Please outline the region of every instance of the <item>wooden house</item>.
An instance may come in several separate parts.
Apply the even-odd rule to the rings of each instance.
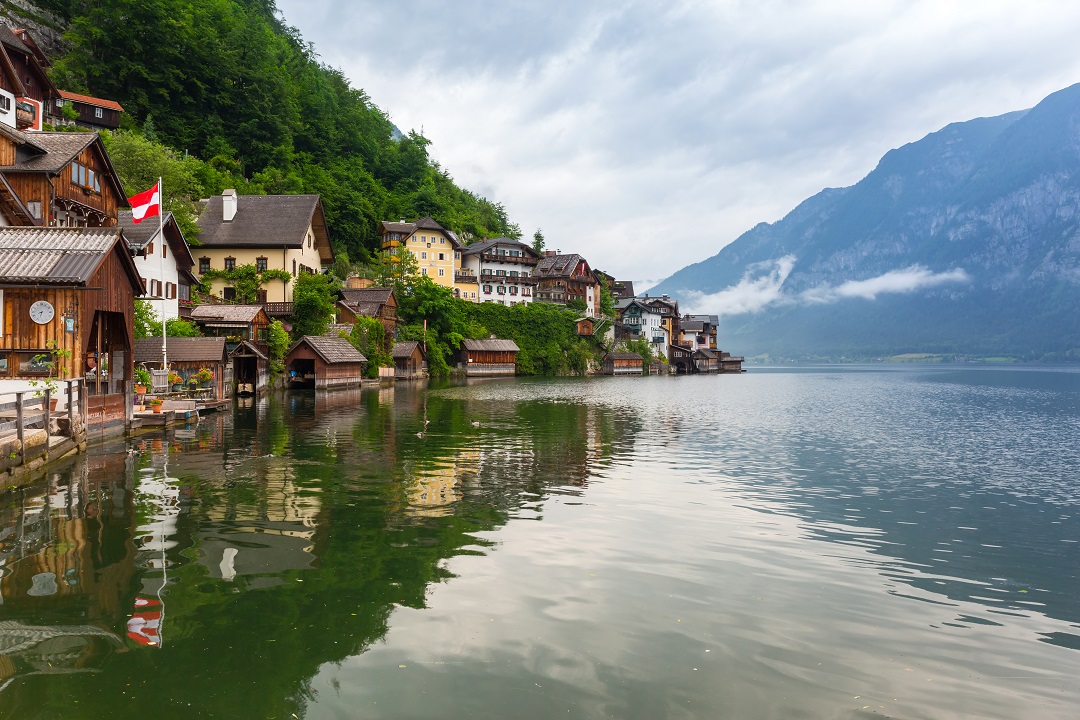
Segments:
[[[74,121],[76,126],[89,128],[95,130],[116,130],[120,124],[120,116],[124,111],[121,105],[115,101],[61,90],[57,90],[57,97],[53,100],[47,111],[51,121],[57,118],[63,118],[63,107],[68,106],[72,107],[78,115]]]
[[[398,303],[392,288],[367,287],[360,289],[344,289],[338,292],[340,299],[338,303],[339,321],[343,323],[355,323],[357,317],[372,317],[378,319],[389,332],[394,333],[397,325],[397,311]]]
[[[61,378],[86,377],[88,396],[87,430],[122,429],[131,418],[131,393],[134,301],[144,290],[121,230],[114,228],[70,228],[0,227],[0,326],[3,334],[0,343],[0,378],[30,380],[48,377],[53,368],[41,358],[55,362],[55,374]]]
[[[339,337],[315,336],[302,336],[289,350],[284,359],[290,387],[299,389],[306,388],[324,389],[359,385],[362,380],[367,359],[347,340]]]
[[[229,353],[232,371],[232,375],[237,395],[244,396],[254,395],[264,390],[269,386],[270,362],[268,355],[257,345],[248,341],[240,341]]]
[[[577,319],[576,324],[576,331],[578,336],[590,336],[594,335],[595,329],[595,319],[587,317]]]
[[[392,350],[395,367],[395,379],[416,379],[425,377],[427,373],[426,356],[420,343],[416,341],[405,341],[395,343]]]
[[[569,301],[578,300],[585,303],[586,313],[592,316],[599,316],[600,290],[600,283],[586,260],[578,254],[561,254],[548,250],[537,264],[533,276],[537,281],[536,300],[565,306]]]
[[[720,372],[720,353],[705,347],[699,347],[693,352],[692,356],[696,373],[712,374]]]
[[[641,355],[633,352],[609,352],[603,359],[603,373],[606,375],[642,375],[644,371],[643,364],[643,359]]]
[[[744,371],[742,365],[744,361],[744,357],[740,356],[733,356],[727,352],[720,352],[719,364],[721,373],[740,373]]]
[[[203,367],[208,369],[215,374],[211,384],[214,399],[221,399],[230,396],[232,369],[226,346],[226,340],[222,337],[169,337],[166,344],[168,369],[177,373],[184,379],[185,386]],[[161,370],[163,361],[162,338],[152,337],[135,340],[134,362],[151,370]]]
[[[519,348],[513,340],[492,338],[477,340],[467,339],[462,341],[461,349],[458,354],[458,368],[464,371],[467,376],[493,376],[514,375],[516,371],[516,358]]]
[[[130,210],[121,210],[118,219],[146,289],[143,299],[153,301],[152,306],[159,319],[164,315],[165,319],[191,316],[191,288],[199,282],[192,273],[194,262],[187,243],[172,212],[167,212],[162,223],[156,218],[134,224]],[[160,234],[164,228],[164,241]]]
[[[669,355],[669,364],[677,374],[693,374],[696,370],[693,358],[694,351],[687,347],[671,344],[668,349]]]
[[[117,225],[118,210],[129,206],[125,192],[99,136],[92,132],[53,132],[23,133],[0,124],[0,172],[6,186],[0,195],[11,193],[19,200],[29,219],[16,224],[55,227],[113,227]]]
[[[236,338],[238,340],[247,340],[260,344],[265,343],[267,328],[271,320],[261,305],[204,304],[193,308],[190,317],[207,335]]]
[[[38,131],[42,130],[45,117],[51,103],[59,94],[49,77],[46,69],[52,64],[26,29],[16,29],[0,24],[0,64],[11,71],[16,80],[9,88],[5,87],[14,97],[18,128]]]

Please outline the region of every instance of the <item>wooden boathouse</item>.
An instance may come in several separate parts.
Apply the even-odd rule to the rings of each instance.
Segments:
[[[603,374],[608,375],[642,375],[644,372],[644,362],[641,355],[633,352],[610,352],[603,359]]]
[[[299,339],[290,349],[284,358],[290,388],[300,389],[307,388],[324,389],[359,385],[362,380],[367,359],[347,340],[339,337],[317,336],[306,335]]]
[[[419,342],[415,341],[402,341],[394,344],[392,351],[395,367],[395,379],[419,379],[425,377],[427,369],[426,356]]]
[[[458,354],[458,369],[463,370],[467,376],[499,376],[514,375],[516,371],[516,358],[519,348],[513,340],[492,338],[479,340],[467,339],[463,340],[461,349]]]
[[[232,382],[232,371],[224,337],[170,337],[167,342],[168,361],[169,369],[179,374],[183,378],[185,387],[189,387],[191,379],[205,367],[214,374],[207,393],[214,399],[222,399],[230,395]],[[160,370],[162,365],[162,337],[152,337],[135,340],[135,363],[149,370]]]

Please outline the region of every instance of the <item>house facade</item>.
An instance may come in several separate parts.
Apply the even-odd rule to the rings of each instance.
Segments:
[[[463,370],[466,376],[513,376],[516,372],[516,358],[519,348],[513,340],[492,338],[475,340],[471,339],[464,339],[457,360],[459,369]]]
[[[455,277],[455,296],[474,302],[493,302],[505,305],[527,304],[533,301],[537,281],[533,273],[540,260],[540,255],[530,246],[509,238],[501,237],[477,242],[467,246],[461,252],[460,268]]]
[[[536,300],[564,306],[573,299],[585,302],[586,313],[592,316],[599,316],[600,287],[598,280],[585,259],[577,254],[564,255],[548,251],[537,263],[534,274],[537,281]]]
[[[193,308],[190,319],[198,325],[205,335],[236,338],[258,344],[265,343],[267,330],[270,320],[262,305],[202,304]]]
[[[366,359],[348,340],[339,337],[315,336],[303,336],[290,348],[285,357],[285,364],[291,387],[325,389],[360,385],[363,377]]]
[[[644,371],[643,360],[642,356],[636,353],[630,352],[610,352],[603,359],[603,372],[607,375],[642,375]]]
[[[13,128],[42,131],[46,114],[52,101],[58,96],[58,91],[49,78],[47,69],[51,64],[48,58],[40,49],[29,32],[25,29],[0,25],[0,64],[4,69],[4,74],[11,73],[15,78],[14,82],[7,82],[0,97],[0,109],[13,101],[16,123]],[[6,113],[0,113],[2,118]]]
[[[419,379],[425,377],[427,373],[426,356],[420,343],[416,341],[405,341],[395,343],[392,350],[392,354],[395,365],[395,379]]]
[[[252,265],[262,272],[269,269],[284,270],[294,279],[304,272],[317,273],[334,264],[334,255],[320,197],[316,195],[238,195],[235,190],[229,189],[208,200],[198,220],[200,230],[199,245],[193,252],[195,276],[201,280],[210,271],[229,271],[244,265]],[[262,303],[291,303],[294,282],[290,281],[272,280],[263,285]],[[227,302],[236,300],[235,288],[227,278],[217,277],[209,281],[212,294]]]
[[[48,107],[47,113],[50,121],[55,124],[66,124],[63,113],[63,107],[70,106],[78,114],[74,121],[75,126],[98,130],[116,130],[120,124],[120,116],[124,111],[121,105],[115,101],[61,90],[57,90],[57,96]]]
[[[118,219],[140,275],[144,281],[145,291],[141,299],[152,301],[152,307],[159,318],[170,319],[182,316],[189,317],[191,312],[192,286],[198,282],[192,273],[194,262],[187,243],[172,213],[167,213],[163,223],[154,217],[140,223],[133,223],[130,210],[122,210]],[[161,232],[163,224],[165,233],[163,242]]]
[[[437,284],[453,289],[455,278],[455,268],[459,267],[462,245],[454,234],[429,217],[425,217],[413,222],[382,222],[378,230],[384,254],[393,257],[394,252],[410,252],[418,262],[420,274],[428,277]]]
[[[619,299],[615,304],[616,316],[616,342],[620,342],[644,338],[653,345],[654,350],[659,356],[667,357],[670,337],[664,323],[664,316],[659,309],[637,298]]]
[[[339,292],[338,313],[339,322],[353,324],[358,317],[370,317],[378,319],[386,330],[392,333],[396,332],[398,303],[392,288],[367,287],[355,289],[345,288]]]

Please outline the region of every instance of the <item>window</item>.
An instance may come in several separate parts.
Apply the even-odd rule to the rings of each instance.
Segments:
[[[525,296],[531,296],[531,288],[527,287],[523,287],[525,288],[522,288],[522,295]]]
[[[147,248],[147,257],[152,256],[154,253],[154,244],[152,240],[148,245]]]
[[[166,282],[165,293],[165,297],[168,299],[176,299],[176,285],[170,282]]]
[[[163,241],[162,246],[162,256],[163,258],[167,258],[167,243]]]
[[[439,239],[439,243],[442,244],[446,243],[445,242],[445,238],[440,237]]]
[[[443,268],[439,268],[438,271],[438,276],[440,277],[444,277],[445,275],[445,271]]]
[[[423,275],[426,276],[428,275],[428,269],[426,268],[422,268],[421,270]]]
[[[421,254],[421,258],[422,260],[426,260],[428,256],[428,254],[426,251],[422,251]]]
[[[200,257],[199,260],[199,270],[200,274],[207,273],[210,269],[210,257]]]
[[[506,287],[500,284],[497,288],[497,294],[506,294]]]
[[[515,286],[511,286],[510,289],[510,294],[513,295],[517,295],[518,293],[518,288]]]
[[[236,260],[235,257],[226,257],[224,263],[224,269],[227,271],[231,271],[235,269]]]
[[[234,287],[225,287],[223,291],[223,296],[222,296],[224,300],[236,300],[236,291]]]
[[[492,286],[490,285],[483,285],[483,292],[486,294],[491,294],[492,290]]]
[[[33,217],[37,219],[41,219],[42,205],[41,201],[30,201],[26,203],[27,209]]]
[[[297,274],[297,263],[295,259],[292,262],[292,275],[295,277]]]
[[[95,108],[95,118],[103,118],[103,109],[101,108]]]
[[[438,260],[442,261],[445,260],[445,254],[440,252],[439,254],[438,252]]]
[[[496,273],[499,276],[506,276],[506,271],[501,269],[499,270],[497,270]]]
[[[470,298],[474,299],[476,298],[476,294],[475,292],[471,292],[470,294]]]
[[[6,113],[10,111],[11,107],[11,98],[4,96],[0,96],[0,111]]]
[[[257,257],[256,262],[257,272],[265,272],[268,267],[268,257]]]

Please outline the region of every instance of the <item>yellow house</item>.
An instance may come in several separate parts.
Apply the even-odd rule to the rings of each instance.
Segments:
[[[235,190],[229,189],[209,199],[197,222],[201,229],[198,246],[190,247],[195,262],[194,273],[199,279],[210,270],[225,271],[244,265],[254,265],[260,271],[270,269],[285,270],[294,278],[303,272],[316,273],[333,264],[334,258],[320,195],[237,195]],[[260,302],[278,303],[292,301],[293,281],[270,280],[264,286]],[[212,293],[225,300],[235,299],[235,290],[227,279],[217,278],[211,281]]]
[[[430,217],[425,217],[413,222],[382,222],[379,229],[383,252],[389,253],[398,249],[408,250],[417,260],[420,273],[427,276],[438,284],[453,289],[455,285],[455,270],[460,269],[460,253],[462,246],[454,234],[440,225]]]

